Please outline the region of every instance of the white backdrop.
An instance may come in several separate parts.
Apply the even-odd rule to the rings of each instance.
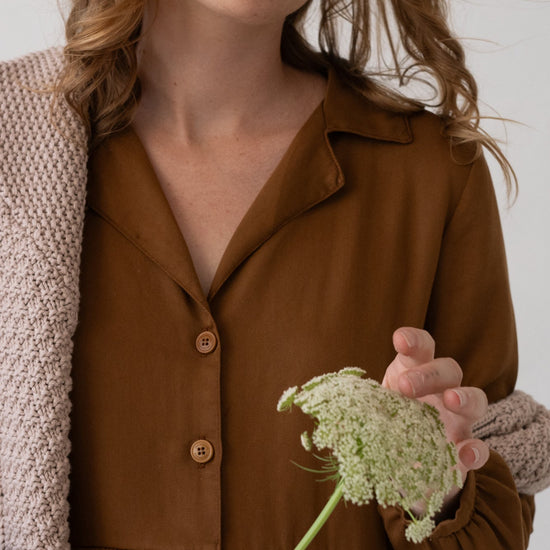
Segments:
[[[544,354],[550,339],[550,321],[546,313],[550,311],[550,247],[546,248],[546,237],[550,235],[550,108],[549,104],[550,76],[550,2],[531,0],[452,0],[452,20],[454,29],[464,40],[469,64],[479,83],[483,115],[495,114],[494,109],[501,115],[521,122],[526,125],[486,123],[484,127],[499,138],[507,139],[505,150],[518,175],[520,191],[516,205],[509,212],[505,207],[504,181],[496,164],[491,164],[496,189],[499,196],[520,345],[520,373],[517,387],[528,392],[550,408],[550,362]],[[0,0],[0,59],[6,59],[51,45],[63,43],[63,30],[56,0]],[[529,550],[548,550],[550,535],[550,494],[550,489],[537,496],[537,513]]]

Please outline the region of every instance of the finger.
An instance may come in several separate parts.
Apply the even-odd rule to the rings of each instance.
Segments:
[[[400,361],[407,367],[412,367],[426,363],[434,359],[435,348],[435,344],[434,340],[428,332],[424,330],[412,327],[402,327],[393,332],[393,342],[395,350],[400,356]]]
[[[398,385],[400,392],[408,396],[418,398],[426,395],[444,392],[446,389],[459,387],[463,376],[462,370],[456,361],[451,358],[437,358],[426,364],[417,367],[413,367],[406,371],[400,374]]]
[[[488,400],[484,391],[476,387],[456,387],[445,391],[443,395],[443,401],[445,406],[454,413],[458,414],[472,422],[474,422],[484,417],[488,410]]]
[[[458,455],[461,463],[466,470],[473,470],[478,469],[485,465],[488,460],[490,455],[489,448],[482,440],[476,439],[468,439],[460,442],[457,446]]]

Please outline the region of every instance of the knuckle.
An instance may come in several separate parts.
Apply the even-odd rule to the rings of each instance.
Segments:
[[[465,393],[467,398],[463,413],[468,418],[472,421],[476,421],[482,419],[486,414],[488,410],[488,401],[485,392],[479,388],[475,387],[461,387],[460,391]]]
[[[490,454],[489,446],[483,441],[481,440],[476,440],[476,448],[478,449],[479,457],[478,463],[479,467],[481,467],[488,461]]]
[[[487,396],[485,392],[479,388],[471,388],[472,397],[477,406],[478,413],[480,418],[484,416],[488,410],[488,400]]]
[[[456,385],[459,386],[462,381],[463,377],[463,373],[462,369],[459,364],[455,359],[451,358],[445,358],[448,362],[450,370],[452,374],[450,375],[454,378],[453,379],[457,381]]]
[[[434,339],[429,332],[423,329],[417,329],[419,330],[419,334],[424,348],[429,349],[435,349],[435,341]]]
[[[484,441],[482,440],[478,440],[481,441],[480,446],[486,458],[487,461],[490,455],[490,448],[488,444]]]
[[[463,372],[460,366],[457,361],[452,358],[448,357],[443,357],[435,360],[439,366],[438,371],[438,376],[445,380],[452,386],[460,386],[463,376]]]

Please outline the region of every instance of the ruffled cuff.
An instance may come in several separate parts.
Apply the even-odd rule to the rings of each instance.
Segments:
[[[478,470],[469,472],[464,486],[460,494],[459,506],[453,518],[445,520],[438,524],[430,538],[419,544],[415,544],[406,540],[405,533],[409,520],[405,518],[405,512],[398,507],[377,507],[382,518],[390,541],[395,550],[424,550],[444,548],[448,550],[474,550],[482,548],[519,550],[524,547],[526,530],[523,511],[523,505],[518,494],[511,474],[504,460],[496,452],[491,451],[490,459],[484,467]]]

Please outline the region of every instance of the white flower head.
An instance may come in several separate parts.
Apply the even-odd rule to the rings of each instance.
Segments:
[[[313,449],[313,444],[311,438],[307,432],[308,431],[301,433],[301,443],[303,447],[306,451],[311,452]]]
[[[348,367],[338,372],[317,376],[299,388],[294,387],[284,392],[278,404],[278,410],[290,409],[292,402],[317,421],[311,436],[306,433],[301,435],[302,445],[309,451],[313,445],[319,450],[328,449],[333,453],[342,485],[343,499],[359,505],[366,504],[375,497],[382,506],[398,505],[408,512],[412,521],[407,527],[406,536],[409,541],[419,542],[431,534],[435,526],[432,517],[441,509],[444,497],[454,485],[462,486],[462,481],[456,469],[458,458],[454,444],[447,442],[444,426],[436,408],[415,399],[408,398],[397,392],[383,387],[374,380],[362,377],[365,371],[355,367]],[[426,502],[426,513],[418,519],[410,511],[417,502]]]
[[[287,410],[290,410],[292,405],[294,401],[294,398],[298,390],[297,386],[289,388],[284,392],[279,400],[277,405],[277,409],[279,412]]]

